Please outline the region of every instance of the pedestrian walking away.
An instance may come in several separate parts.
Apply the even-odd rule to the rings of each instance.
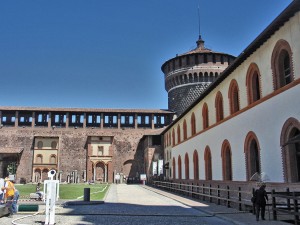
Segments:
[[[16,214],[18,210],[17,203],[18,203],[19,195],[19,191],[15,188],[13,201],[12,204],[12,210],[13,214]]]
[[[256,220],[259,221],[259,216],[261,213],[261,219],[264,220],[265,220],[265,211],[266,203],[268,200],[268,196],[266,190],[265,192],[266,185],[265,183],[261,183],[260,188],[255,191],[254,194],[254,199],[256,211]]]

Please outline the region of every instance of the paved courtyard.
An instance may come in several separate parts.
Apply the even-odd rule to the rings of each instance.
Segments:
[[[218,225],[243,224],[288,224],[286,223],[271,221],[255,221],[255,216],[246,212],[239,212],[235,210],[213,204],[202,203],[178,196],[162,191],[143,185],[112,184],[105,199],[105,203],[101,204],[70,204],[62,202],[57,206],[55,221],[57,225],[70,224],[98,224],[121,225],[135,225],[142,224],[153,225],[161,224],[165,225],[194,224],[201,224],[205,225],[214,224]],[[30,215],[18,214],[10,218],[4,217],[0,218],[0,224],[44,224],[45,219],[45,215],[39,214],[32,216]],[[40,205],[40,210],[44,210],[44,205]]]

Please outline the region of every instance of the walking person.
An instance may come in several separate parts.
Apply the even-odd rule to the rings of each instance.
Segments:
[[[13,215],[13,211],[12,206],[14,195],[15,189],[14,184],[10,181],[9,177],[7,177],[4,179],[5,183],[4,187],[2,187],[2,191],[4,191],[5,192],[6,206],[8,209],[9,213],[9,217],[11,217]]]
[[[261,214],[261,219],[264,220],[265,220],[265,209],[266,203],[268,200],[267,192],[265,190],[266,186],[265,183],[262,183],[259,189],[256,190],[254,194],[255,200],[256,216],[256,220],[259,221],[259,214]]]
[[[13,214],[16,214],[18,210],[17,207],[17,205],[19,197],[19,191],[15,188],[13,201],[12,204],[12,210]]]

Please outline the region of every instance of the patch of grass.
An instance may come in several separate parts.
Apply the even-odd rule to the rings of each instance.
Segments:
[[[60,184],[59,187],[59,198],[62,199],[74,199],[83,200],[84,190],[84,188],[90,188],[90,199],[93,200],[102,200],[104,197],[108,189],[109,185],[105,184],[95,184],[91,185],[85,184]],[[16,188],[19,190],[20,194],[22,200],[23,196],[29,196],[31,192],[32,193],[36,193],[36,185],[32,184],[26,184],[24,185],[16,185]],[[41,191],[43,191],[43,185],[41,185]]]

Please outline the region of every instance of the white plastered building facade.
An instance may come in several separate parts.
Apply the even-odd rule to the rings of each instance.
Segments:
[[[165,157],[170,166],[170,171],[166,174],[168,179],[181,180],[219,180],[248,181],[254,173],[266,173],[270,182],[300,182],[300,152],[298,139],[300,128],[300,24],[299,1],[296,0],[288,7],[240,54],[232,65],[228,67],[216,82],[210,86],[202,96],[196,101],[164,131],[165,149]],[[288,143],[296,138],[295,142]]]

